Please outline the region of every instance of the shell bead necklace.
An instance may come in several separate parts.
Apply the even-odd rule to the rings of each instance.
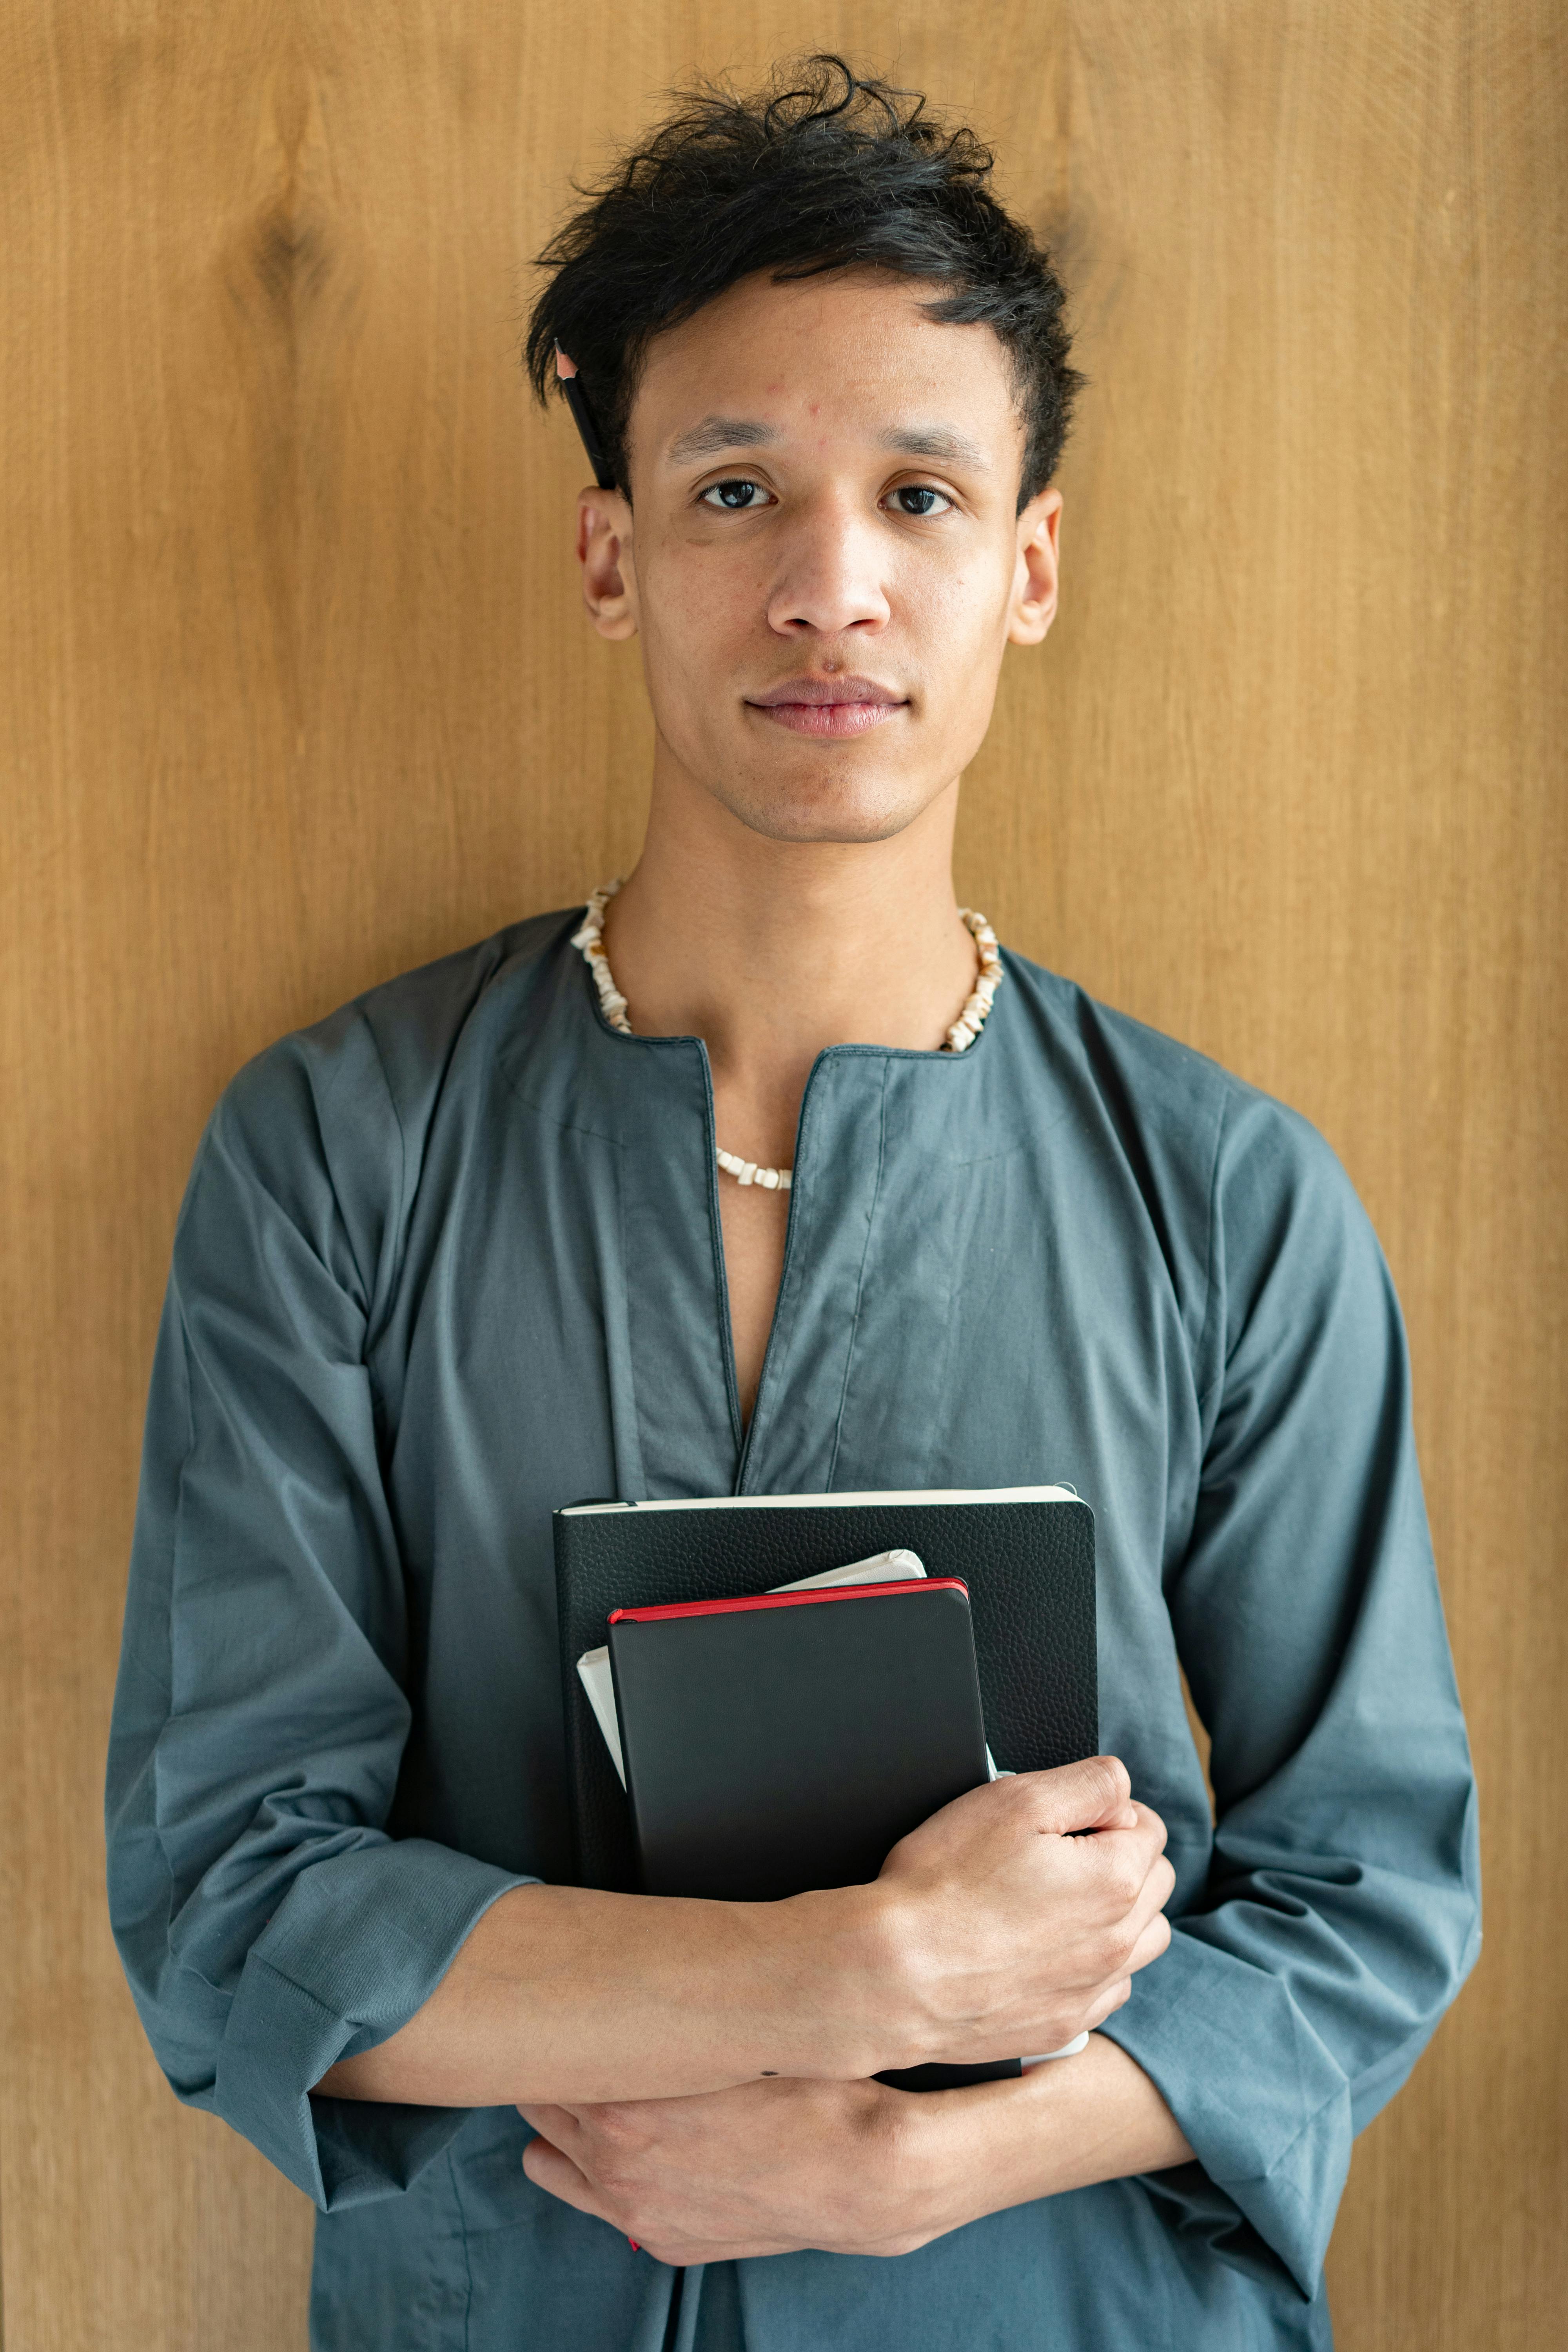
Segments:
[[[959,916],[975,941],[980,964],[976,982],[956,1021],[948,1028],[942,1051],[961,1053],[977,1038],[1004,975],[995,932],[984,916],[965,908]],[[611,1027],[627,1035],[633,1034],[627,1014],[627,1002],[616,986],[601,938],[607,902],[623,885],[624,877],[618,877],[595,890],[586,900],[584,918],[570,943],[581,951],[592,973],[604,1017]],[[721,1170],[734,1176],[741,1185],[784,1192],[792,1189],[791,1169],[765,1168],[717,1147],[715,1159]]]

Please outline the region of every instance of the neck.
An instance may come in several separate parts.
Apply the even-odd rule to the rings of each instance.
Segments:
[[[700,1035],[706,1041],[717,1087],[797,1100],[817,1052],[850,1041],[935,1051],[975,982],[975,945],[959,919],[950,873],[956,783],[893,838],[873,843],[780,843],[757,835],[720,809],[694,811],[682,794],[661,793],[657,776],[647,834],[637,866],[607,910],[604,942],[635,1032]]]

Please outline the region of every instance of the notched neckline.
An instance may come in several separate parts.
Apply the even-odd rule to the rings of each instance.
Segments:
[[[968,1046],[957,1054],[943,1046],[932,1048],[900,1047],[863,1041],[846,1041],[818,1049],[811,1066],[813,1074],[825,1060],[835,1055],[870,1056],[950,1066],[970,1063],[983,1048],[997,1017],[1000,991],[984,1024]],[[581,982],[594,1021],[601,1034],[622,1047],[696,1045],[708,1061],[707,1041],[698,1033],[652,1033],[617,1029],[606,1019],[595,987],[591,970],[575,950],[569,950],[581,969]],[[999,946],[998,952],[1005,960],[1009,951]]]

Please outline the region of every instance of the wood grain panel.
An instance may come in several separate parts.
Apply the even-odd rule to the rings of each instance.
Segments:
[[[212,1098],[245,1056],[367,983],[581,889],[636,851],[649,743],[635,652],[603,646],[579,619],[566,522],[582,463],[565,425],[531,415],[514,366],[527,273],[566,190],[691,65],[738,70],[818,41],[896,63],[996,138],[1009,197],[1060,241],[1094,382],[1067,468],[1065,610],[1044,656],[1013,660],[963,824],[960,880],[1013,941],[1298,1103],[1343,1153],[1384,1237],[1407,1306],[1437,1551],[1487,1801],[1488,1946],[1476,1981],[1404,2096],[1361,2142],[1331,2269],[1348,2352],[1548,2352],[1566,2298],[1563,2037],[1553,2027],[1568,1895],[1546,1789],[1563,1768],[1563,1016],[1564,480],[1563,35],[1549,0],[1013,0],[952,16],[942,5],[544,7],[539,0],[15,0],[0,26],[7,291],[0,320],[5,767],[0,1404],[9,1435],[0,1724],[8,1799],[0,1830],[0,2269],[7,2352],[261,2351],[301,2345],[310,2211],[250,2149],[172,2100],[142,2040],[102,1916],[100,1792],[146,1373],[179,1191]]]
[[[1564,467],[1563,20],[1535,8],[1144,6],[1089,0],[1071,10],[1065,266],[1079,292],[1082,362],[1095,381],[1064,475],[1065,609],[1051,662],[1014,661],[998,727],[971,782],[963,853],[965,888],[1019,944],[1297,1105],[1344,1157],[1387,1248],[1411,1326],[1418,1429],[1442,1583],[1482,1783],[1486,1946],[1474,1980],[1406,2091],[1360,2142],[1329,2269],[1340,2342],[1351,2352],[1556,2346],[1568,2305],[1568,2042],[1558,2021],[1568,1883],[1553,1805],[1520,1799],[1563,1785],[1564,1648],[1564,948],[1568,469]]]

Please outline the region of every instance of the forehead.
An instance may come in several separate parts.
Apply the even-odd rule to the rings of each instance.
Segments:
[[[1005,347],[988,324],[951,324],[931,318],[924,306],[942,296],[942,285],[883,270],[854,269],[778,284],[765,272],[742,278],[690,318],[656,336],[648,347],[632,405],[630,432],[636,457],[658,459],[704,418],[717,414],[756,420],[787,439],[853,436],[880,441],[890,426],[935,420],[999,456],[1014,454],[1023,436],[1013,374]]]

